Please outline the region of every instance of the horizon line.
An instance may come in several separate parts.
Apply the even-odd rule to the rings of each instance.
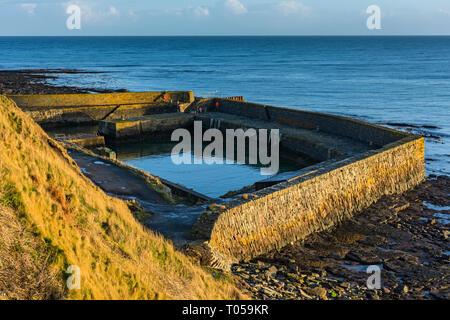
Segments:
[[[173,35],[0,35],[0,37],[449,37],[450,34],[388,34],[384,35],[352,34],[343,35],[323,34],[300,35],[282,34],[277,35],[265,34],[258,35],[246,34],[242,35],[236,34],[222,35],[224,34],[210,35],[185,35],[181,34],[177,35]]]

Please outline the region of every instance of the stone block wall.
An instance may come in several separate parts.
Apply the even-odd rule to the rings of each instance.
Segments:
[[[347,137],[379,147],[406,137],[407,133],[372,124],[366,122],[339,116],[315,112],[270,106],[260,104],[222,99],[216,99],[210,103],[210,109],[214,109],[217,102],[219,106],[216,110],[220,112],[238,115],[270,121],[295,127],[313,130],[319,130],[328,133]]]
[[[192,91],[175,91],[173,92],[155,92],[88,94],[35,95],[12,95],[8,97],[15,101],[32,119],[41,125],[49,127],[54,126],[76,125],[83,124],[93,124],[104,119],[116,119],[138,117],[150,114],[154,114],[178,112],[181,106],[190,105],[194,100],[194,96]]]
[[[188,128],[193,126],[194,115],[183,113],[165,113],[151,116],[147,116],[125,120],[104,120],[99,122],[99,133],[109,138],[112,138],[117,141],[122,140],[141,140],[143,137],[162,134],[170,136],[173,130],[180,128]]]
[[[213,111],[232,114],[238,115],[261,120],[269,121],[270,119],[266,110],[265,106],[260,104],[224,99],[215,99],[211,104],[208,111]]]
[[[248,200],[240,199],[225,203],[226,209],[204,212],[192,230],[192,237],[205,240],[212,252],[211,256],[231,261],[248,260],[274,249],[279,249],[293,241],[302,239],[314,232],[323,230],[362,210],[378,200],[384,195],[404,192],[425,180],[424,159],[424,141],[422,137],[408,136],[385,147],[340,161],[323,163],[310,167],[311,173],[296,180],[279,184],[259,191],[255,193],[256,198],[250,196]]]
[[[93,106],[143,104],[153,103],[159,101],[164,101],[172,103],[177,103],[194,102],[194,96],[192,91],[168,91],[166,92],[136,92],[114,93],[88,94],[65,94],[43,95],[9,95],[8,98],[14,100],[18,106],[25,109],[29,108],[48,107],[46,108],[57,107]]]

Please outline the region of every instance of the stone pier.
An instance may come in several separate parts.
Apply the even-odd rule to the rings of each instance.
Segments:
[[[193,92],[152,92],[138,93],[75,95],[9,96],[34,119],[42,125],[74,125],[87,122],[99,124],[99,132],[107,138],[117,140],[142,139],[161,134],[170,135],[173,130],[180,128],[191,128],[194,120],[202,121],[203,129],[215,128],[223,131],[227,129],[279,129],[281,134],[280,145],[286,150],[304,156],[306,165],[296,171],[263,178],[254,185],[254,192],[250,194],[239,194],[226,200],[203,199],[218,203],[208,207],[195,224],[191,231],[192,247],[201,253],[203,263],[220,268],[227,268],[233,262],[244,261],[304,238],[314,232],[324,230],[359,212],[386,195],[401,193],[418,185],[425,180],[424,139],[420,136],[341,116],[271,106],[229,99],[194,99]]]
[[[10,95],[7,97],[11,99],[39,124],[46,127],[88,124],[95,124],[99,121],[109,119],[117,119],[146,116],[145,115],[176,112],[183,110],[194,101],[194,96],[192,91],[165,91],[161,92],[137,92],[94,94],[68,94],[46,95]]]

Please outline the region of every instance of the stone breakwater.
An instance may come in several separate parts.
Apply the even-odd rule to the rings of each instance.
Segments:
[[[68,94],[46,95],[9,95],[8,97],[14,101],[26,113],[35,121],[42,126],[47,127],[95,124],[102,120],[109,119],[120,119],[136,117],[151,114],[157,114],[173,112],[178,112],[181,107],[191,104],[194,100],[193,92],[183,91],[172,91],[170,92],[136,92],[89,94]]]
[[[374,147],[375,149],[341,159],[334,159],[309,167],[306,173],[297,178],[268,187],[245,196],[239,196],[203,214],[192,230],[192,237],[203,240],[200,250],[205,257],[203,262],[217,267],[226,268],[233,262],[246,261],[272,250],[280,249],[288,244],[302,239],[315,232],[324,230],[368,207],[385,195],[400,193],[412,188],[424,181],[425,177],[424,160],[424,141],[422,137],[401,132],[346,118],[316,113],[291,110],[241,102],[229,101],[217,99],[210,104],[209,108],[219,107],[220,112],[252,114],[278,123],[287,119],[284,115],[289,114],[290,123],[301,123],[303,127],[308,127],[350,137]]]

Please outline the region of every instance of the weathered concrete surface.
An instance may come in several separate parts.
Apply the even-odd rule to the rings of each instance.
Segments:
[[[83,135],[72,139],[67,140],[70,142],[78,145],[82,147],[105,146],[105,140],[103,136],[93,135]]]
[[[136,197],[143,201],[159,203],[167,203],[165,199],[159,194],[150,188],[145,181],[131,174],[126,170],[106,162],[102,158],[89,156],[89,155],[74,150],[70,150],[69,153],[78,165],[84,174],[103,190],[108,193],[121,196],[132,197]]]
[[[172,182],[136,168],[116,159],[114,151],[114,158],[106,151],[110,148],[98,148],[101,149],[106,149],[102,151],[97,149],[95,152],[64,140],[58,140],[63,145],[65,149],[73,151],[77,154],[81,154],[90,159],[97,158],[101,161],[107,164],[106,167],[102,167],[106,171],[110,168],[118,168],[113,170],[123,170],[127,172],[145,183],[158,193],[168,202],[175,203],[173,196],[174,195],[181,197],[181,202],[193,202],[193,203],[213,200],[207,196],[185,187],[179,184]]]
[[[188,127],[193,125],[194,115],[183,113],[165,113],[163,114],[159,114],[148,116],[135,118],[131,118],[124,120],[104,120],[99,122],[99,133],[105,136],[118,140],[124,140],[141,139],[142,137],[154,134],[160,134],[167,132],[171,133],[175,129]]]
[[[196,113],[195,120],[202,120],[204,128],[214,127],[222,130],[243,128],[244,130],[249,128],[260,129],[279,129],[281,137],[280,144],[283,148],[306,155],[317,161],[325,161],[334,158],[341,158],[347,156],[356,154],[371,149],[368,143],[362,142],[351,138],[316,130],[305,129],[267,120],[261,120],[255,119],[245,116],[223,113],[221,108],[219,112]]]
[[[184,109],[194,101],[193,91],[176,91],[174,92],[148,92],[128,93],[86,94],[37,95],[12,95],[8,97],[15,101],[23,110],[37,122],[44,126],[61,126],[73,124],[90,124],[105,119],[117,119],[144,116],[143,115],[173,112],[178,112],[180,108]]]

